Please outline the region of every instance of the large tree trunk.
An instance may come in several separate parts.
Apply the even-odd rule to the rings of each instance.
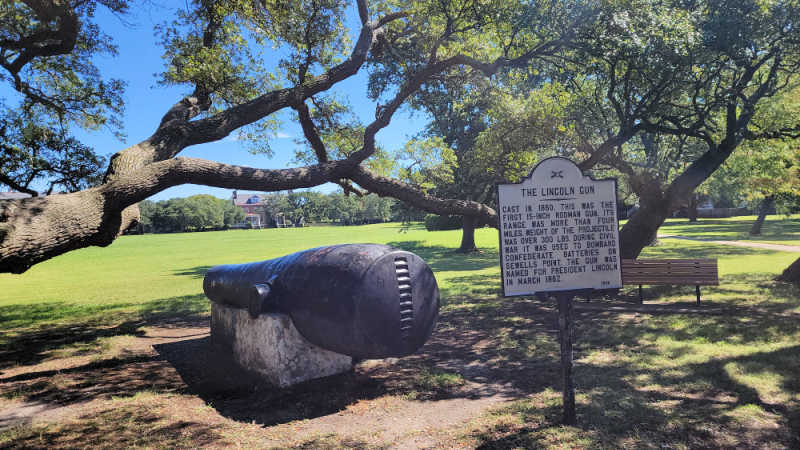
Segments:
[[[655,184],[653,179],[645,176],[640,178],[632,177],[632,185],[643,203],[641,208],[631,217],[620,232],[620,252],[623,259],[636,259],[643,249],[656,239],[658,229],[670,214],[682,205],[686,204],[696,188],[712,174],[728,157],[738,144],[737,140],[732,137],[728,137],[716,147],[710,149],[686,168],[680,175],[671,182],[667,189],[663,190]]]
[[[462,216],[462,239],[458,251],[462,253],[476,252],[478,250],[475,244],[474,235],[475,230],[476,218],[472,216]]]
[[[800,257],[784,270],[780,276],[775,279],[779,281],[789,282],[793,283],[800,284]]]
[[[647,173],[631,174],[629,181],[631,186],[639,197],[639,209],[633,214],[620,232],[620,252],[623,259],[636,259],[643,248],[657,242],[657,231],[669,214],[666,204],[664,189],[659,180]]]
[[[75,193],[30,198],[14,201],[0,202],[0,272],[22,273],[34,264],[75,249],[91,246],[107,246],[119,235],[130,206],[171,186],[190,183],[219,187],[271,191],[317,186],[326,182],[344,178],[351,169],[349,162],[338,161],[295,169],[267,170],[228,165],[194,158],[176,158],[145,165],[132,173],[120,174],[113,180],[100,186]]]
[[[289,169],[269,170],[230,165],[194,158],[179,157],[144,165],[135,171],[118,176],[98,187],[75,193],[0,202],[0,272],[22,273],[35,264],[66,252],[93,245],[100,246],[109,245],[119,234],[124,218],[124,211],[130,210],[130,206],[169,187],[189,183],[231,189],[241,189],[267,192],[311,187],[347,178],[380,195],[390,195],[433,213],[471,216],[483,223],[498,224],[497,214],[493,209],[477,202],[433,197],[403,182],[374,174],[348,160],[342,160]]]
[[[0,204],[0,272],[22,273],[36,263],[69,251],[90,246],[107,246],[128,227],[138,221],[139,211],[135,203],[115,198],[114,190],[106,188],[114,181],[133,174],[155,159],[156,152],[146,141],[119,152],[111,159],[103,186],[69,194],[58,194],[45,197],[38,197]]]
[[[644,248],[657,240],[657,231],[672,211],[664,202],[648,202],[641,205],[640,209],[633,214],[626,224],[620,231],[620,251],[622,259],[636,259]]]
[[[693,194],[689,200],[687,211],[687,215],[690,222],[697,222],[698,218],[698,198],[696,194]]]
[[[750,235],[756,236],[761,234],[761,229],[767,215],[769,211],[772,207],[774,203],[774,195],[766,196],[761,203],[760,208],[759,214],[756,220],[753,224],[749,232]]]
[[[14,202],[5,202],[0,208],[0,268],[0,272],[22,273],[34,264],[58,254],[92,245],[104,246],[110,244],[118,234],[121,222],[121,211],[105,211],[105,200],[96,189],[70,194],[65,194],[30,198]]]

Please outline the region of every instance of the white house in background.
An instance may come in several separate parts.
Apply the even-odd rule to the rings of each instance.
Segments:
[[[254,228],[261,228],[269,226],[269,217],[264,200],[259,195],[253,194],[245,196],[240,196],[237,191],[233,191],[232,201],[234,205],[243,209],[246,216],[245,221]]]
[[[249,224],[253,228],[264,228],[274,226],[280,228],[298,226],[302,227],[304,224],[302,217],[297,224],[293,224],[292,221],[286,218],[284,212],[274,210],[274,206],[272,206],[268,203],[267,198],[257,194],[251,194],[244,196],[240,196],[237,191],[233,191],[232,201],[234,205],[243,209],[246,215],[245,224]],[[290,189],[289,193],[293,192]]]
[[[7,192],[0,192],[0,201],[7,200],[12,200],[31,197],[31,195],[30,194],[13,191],[9,191]]]

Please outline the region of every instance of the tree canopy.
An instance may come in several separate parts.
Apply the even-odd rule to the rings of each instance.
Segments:
[[[796,86],[800,52],[797,26],[800,8],[793,0],[620,1],[610,0],[480,0],[347,2],[343,0],[235,1],[195,0],[184,4],[173,19],[158,28],[166,68],[156,77],[160,85],[183,87],[185,95],[164,112],[151,137],[113,154],[102,177],[97,176],[105,161],[72,137],[71,129],[119,128],[124,81],[104,78],[92,63],[92,57],[117,51],[93,20],[97,7],[121,16],[134,4],[124,0],[23,0],[0,5],[0,76],[24,98],[20,105],[3,105],[1,183],[23,191],[37,177],[69,193],[11,201],[0,205],[0,271],[19,272],[56,255],[90,245],[107,245],[139,218],[137,203],[169,187],[185,183],[272,192],[338,182],[346,192],[388,195],[427,212],[464,216],[471,221],[498,225],[491,195],[482,194],[495,180],[519,177],[528,163],[553,153],[575,159],[583,170],[613,170],[623,175],[640,199],[641,209],[621,231],[622,257],[635,257],[671,212],[685,203],[695,189],[722,165],[743,142],[765,139],[793,139],[800,129],[792,116],[770,121],[770,99]],[[305,141],[297,155],[298,167],[277,170],[259,169],[179,156],[184,149],[236,135],[250,143],[253,151],[268,154],[277,118],[283,110],[301,125]],[[434,115],[429,131],[394,154],[376,145],[376,137],[403,104],[425,109]],[[363,124],[348,113],[346,102],[329,91],[361,70],[370,74],[365,91],[377,104],[374,119]],[[347,29],[347,10],[358,11],[357,30]]]

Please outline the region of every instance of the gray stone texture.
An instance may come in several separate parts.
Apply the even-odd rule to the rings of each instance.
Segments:
[[[247,370],[260,374],[273,384],[280,387],[286,387],[308,380],[333,375],[351,370],[353,362],[351,357],[323,349],[310,343],[300,335],[289,316],[284,314],[263,314],[253,319],[246,310],[226,306],[216,302],[211,302],[211,337],[214,344],[223,346],[231,350],[236,361]]]

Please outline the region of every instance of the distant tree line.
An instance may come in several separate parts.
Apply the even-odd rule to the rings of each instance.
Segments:
[[[233,205],[231,201],[204,194],[183,198],[176,198],[154,202],[147,199],[140,204],[141,212],[141,219],[138,229],[139,233],[159,233],[214,230],[226,229],[245,220],[245,213],[242,209]]]
[[[316,223],[328,223],[344,225],[353,225],[394,221],[421,220],[420,213],[404,208],[402,204],[393,199],[374,195],[357,196],[340,193],[326,194],[310,191],[306,192],[278,193],[262,195],[264,207],[272,219],[280,213],[287,220],[294,224],[303,223],[310,226]],[[154,202],[147,199],[140,203],[141,219],[137,232],[142,233],[162,233],[218,230],[227,229],[244,223],[246,215],[243,209],[226,200],[209,195],[197,195],[184,198],[176,198]]]
[[[340,192],[327,194],[313,191],[304,192],[274,193],[261,196],[269,215],[274,216],[281,213],[288,220],[295,224],[302,222],[306,224],[319,223],[332,223],[344,225],[352,225],[398,221],[404,218],[402,210],[395,199],[373,195],[346,195]]]

